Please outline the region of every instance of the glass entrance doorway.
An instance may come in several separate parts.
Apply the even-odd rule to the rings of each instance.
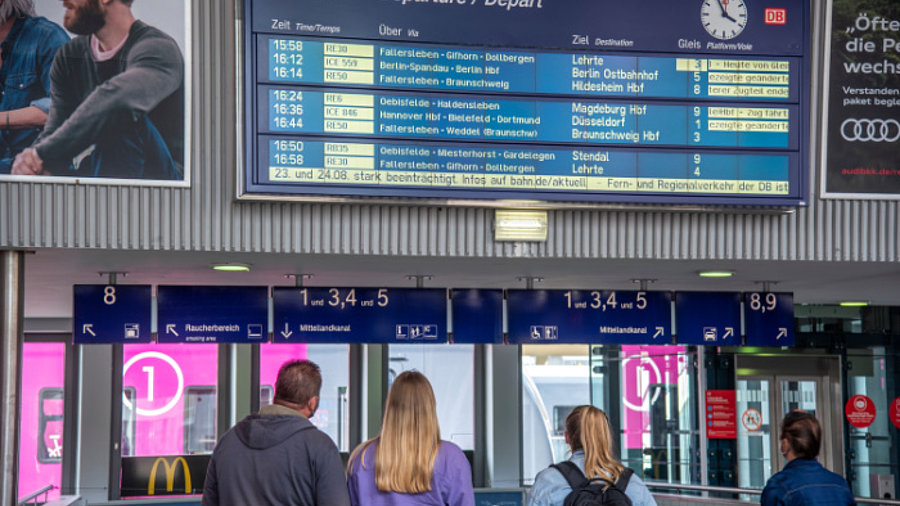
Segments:
[[[780,450],[779,431],[781,419],[792,410],[802,410],[815,415],[823,427],[823,440],[819,459],[827,468],[839,473],[842,460],[836,454],[842,449],[840,416],[835,417],[834,402],[840,403],[840,373],[838,357],[824,357],[739,355],[736,359],[737,371],[736,389],[738,438],[737,443],[738,471],[738,485],[743,488],[761,489],[772,475],[783,468],[785,462]]]

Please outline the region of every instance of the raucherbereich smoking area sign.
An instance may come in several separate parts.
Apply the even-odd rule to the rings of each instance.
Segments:
[[[900,199],[900,87],[900,3],[895,0],[834,0],[830,3],[831,17],[829,55],[826,59],[826,103],[822,138],[824,169],[821,186],[823,198]]]

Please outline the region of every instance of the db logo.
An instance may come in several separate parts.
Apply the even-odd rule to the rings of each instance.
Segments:
[[[782,25],[786,24],[786,9],[780,8],[766,8],[764,12],[764,24]]]

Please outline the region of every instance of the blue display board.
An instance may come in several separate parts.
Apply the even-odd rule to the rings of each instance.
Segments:
[[[443,343],[447,342],[447,289],[357,288],[309,287],[295,288],[275,287],[273,293],[274,322],[273,343]]]
[[[152,294],[150,285],[73,285],[73,340],[75,344],[92,344],[145,343],[151,341],[151,322]]]
[[[583,201],[798,205],[807,197],[810,7],[805,0],[684,4],[667,0],[610,3],[593,0],[517,1],[495,0],[293,0],[246,0],[245,4],[245,194],[259,194]]]
[[[710,345],[737,346],[741,345],[741,294],[736,292],[678,292],[675,297],[676,340],[678,344],[695,345]]]
[[[753,292],[744,293],[744,305],[746,346],[793,346],[795,341],[793,293]]]
[[[157,286],[157,340],[161,343],[256,343],[268,341],[268,288],[263,286],[162,286]]]
[[[499,290],[453,289],[451,295],[453,343],[492,344],[503,342],[502,320],[503,316],[503,292]]]
[[[671,294],[666,292],[591,290],[509,290],[507,304],[509,342],[522,344],[539,343],[638,344],[671,344]]]

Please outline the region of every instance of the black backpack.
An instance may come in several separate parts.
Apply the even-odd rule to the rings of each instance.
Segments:
[[[599,477],[590,480],[586,478],[583,472],[572,461],[564,461],[551,466],[560,472],[572,488],[572,492],[566,496],[564,506],[633,506],[631,501],[624,492],[633,473],[632,469],[626,467],[616,483]]]

